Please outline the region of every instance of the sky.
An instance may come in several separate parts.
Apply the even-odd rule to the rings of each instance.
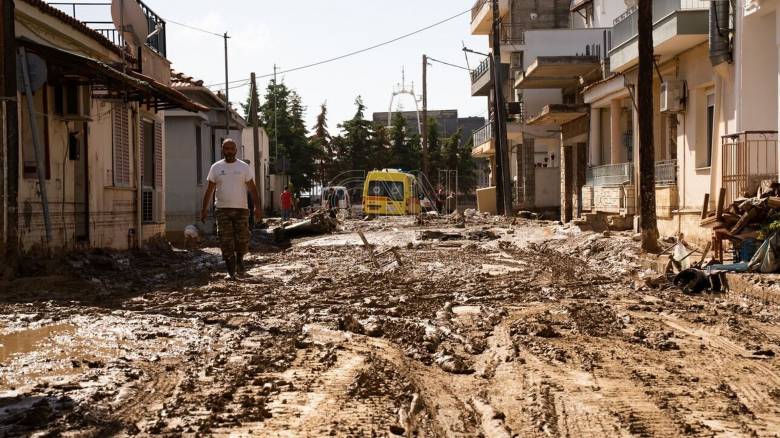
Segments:
[[[253,71],[259,76],[272,73],[275,62],[281,71],[362,49],[419,29],[470,9],[474,0],[395,0],[389,3],[370,0],[300,0],[296,1],[238,0],[144,0],[147,5],[169,22],[167,26],[168,55],[174,69],[204,80],[206,84],[224,83],[223,42],[222,38],[169,23],[175,21],[222,34],[226,30],[229,35],[229,76],[231,81],[248,78]],[[373,113],[388,110],[393,89],[401,80],[401,69],[405,69],[407,82],[413,82],[416,94],[422,93],[422,54],[457,65],[466,66],[462,44],[479,51],[486,51],[488,37],[469,35],[470,11],[447,23],[387,46],[325,65],[280,75],[280,79],[300,94],[307,108],[307,122],[309,129],[313,125],[321,103],[328,103],[330,132],[337,132],[337,124],[352,117],[355,112],[354,99],[360,94],[367,106],[367,118]],[[470,96],[470,82],[467,71],[435,63],[429,69],[429,109],[457,109],[460,116],[486,116],[486,98]],[[230,89],[230,99],[236,107],[247,98],[248,87]],[[404,110],[413,110],[415,106],[411,96],[399,97]],[[479,55],[468,55],[472,69],[481,61]],[[267,84],[268,78],[257,80],[262,91]]]

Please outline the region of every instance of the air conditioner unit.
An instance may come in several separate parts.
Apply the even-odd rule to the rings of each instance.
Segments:
[[[660,111],[663,113],[677,113],[685,111],[685,81],[681,80],[666,80],[661,84],[660,91]]]

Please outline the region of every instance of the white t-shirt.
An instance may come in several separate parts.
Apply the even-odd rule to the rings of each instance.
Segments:
[[[215,204],[217,208],[225,208],[248,209],[247,192],[246,183],[254,179],[253,171],[249,165],[242,161],[237,159],[232,163],[228,163],[223,159],[213,164],[208,175],[208,181],[216,184],[216,200]]]

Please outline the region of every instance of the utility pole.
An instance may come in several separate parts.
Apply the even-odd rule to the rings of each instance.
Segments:
[[[229,138],[230,126],[230,105],[229,96],[228,61],[228,41],[229,37],[226,31],[223,36],[224,40],[225,80],[225,114],[226,118],[225,123],[225,138]]]
[[[493,25],[491,66],[493,74],[494,86],[494,120],[493,125],[496,153],[496,169],[497,213],[512,217],[512,204],[511,177],[509,167],[508,145],[506,123],[506,107],[502,89],[503,79],[501,73],[501,56],[500,47],[501,43],[500,32],[500,13],[498,0],[492,0]]]
[[[274,104],[274,138],[275,160],[278,160],[278,128],[277,124],[278,118],[278,100],[277,95],[278,91],[277,76],[277,66],[278,65],[274,64],[274,86],[273,90]]]
[[[427,177],[429,173],[429,154],[428,121],[427,90],[427,77],[428,57],[424,54],[422,58],[422,72],[423,76],[422,81],[422,119],[423,117],[422,126],[422,134],[421,132],[423,151],[422,162],[423,172]]]
[[[0,0],[0,99],[3,108],[2,135],[0,142],[3,146],[2,161],[2,170],[3,185],[1,194],[3,197],[2,210],[2,239],[0,239],[0,257],[5,256],[6,265],[14,265],[18,259],[18,217],[17,213],[19,174],[19,143],[18,120],[17,86],[15,28],[15,8],[13,0]]]
[[[639,67],[637,84],[638,104],[639,146],[640,221],[641,227],[642,249],[649,252],[659,252],[658,244],[659,232],[657,226],[655,188],[655,162],[653,130],[653,78],[654,60],[652,10],[652,0],[638,0],[638,37]]]
[[[255,171],[255,180],[259,188],[260,186],[261,164],[261,153],[259,141],[259,126],[258,111],[259,103],[257,97],[258,97],[258,93],[256,81],[256,75],[252,71],[250,81],[251,81],[250,94],[250,120],[253,132],[254,167]],[[259,190],[261,198],[263,191]]]

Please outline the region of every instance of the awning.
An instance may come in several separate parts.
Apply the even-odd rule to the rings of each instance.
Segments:
[[[543,89],[572,88],[596,79],[601,74],[600,69],[601,65],[598,56],[551,56],[549,57],[539,57],[532,63],[524,74],[520,75],[515,84],[515,88],[522,89]]]
[[[38,55],[47,61],[50,80],[77,82],[82,84],[103,87],[104,97],[125,97],[129,100],[147,104],[157,110],[179,108],[189,111],[208,111],[208,108],[191,100],[178,91],[144,75],[129,70],[125,73],[101,61],[65,50],[37,43],[25,38],[18,38],[17,44]]]
[[[555,125],[563,125],[586,115],[588,111],[588,106],[580,104],[554,104],[545,106],[540,114],[534,117],[527,122],[528,125],[536,126]]]

